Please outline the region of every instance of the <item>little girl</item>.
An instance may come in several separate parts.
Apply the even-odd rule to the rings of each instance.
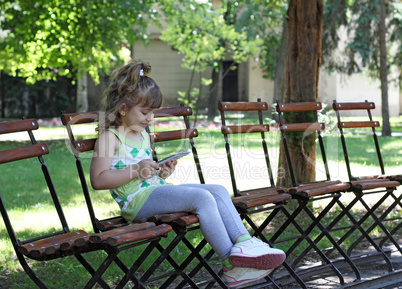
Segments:
[[[256,238],[250,236],[233,204],[229,193],[223,186],[217,185],[195,184],[167,185],[165,179],[174,172],[177,161],[171,161],[161,167],[152,159],[150,149],[150,139],[145,129],[153,119],[153,112],[162,106],[162,94],[157,84],[148,76],[151,71],[150,65],[142,61],[133,61],[114,73],[105,95],[104,104],[104,118],[100,117],[98,128],[99,136],[95,146],[90,172],[91,183],[94,189],[99,190],[109,189],[120,207],[122,216],[130,222],[160,214],[179,212],[190,212],[197,215],[203,236],[222,260],[224,269],[224,280],[230,288],[254,282],[267,276],[273,269],[282,264],[286,257],[283,251],[273,248]]]

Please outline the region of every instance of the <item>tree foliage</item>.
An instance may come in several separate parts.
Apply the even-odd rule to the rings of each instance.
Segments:
[[[240,1],[222,1],[222,5],[218,8],[214,8],[211,2],[189,1],[185,1],[181,2],[173,1],[171,9],[165,9],[165,13],[169,13],[169,25],[167,29],[162,32],[161,39],[171,44],[173,49],[178,50],[183,56],[183,67],[190,69],[194,69],[197,71],[203,71],[208,67],[213,67],[219,69],[219,62],[229,54],[237,64],[246,61],[249,55],[256,54],[263,41],[257,34],[252,35],[248,34],[245,26],[241,27],[237,25],[235,19],[240,8],[235,8],[244,4]]]
[[[155,1],[151,0],[136,1],[122,0],[93,1],[89,0],[41,0],[37,1],[19,0],[12,1],[0,0],[1,10],[0,18],[1,24],[0,47],[0,69],[14,76],[26,77],[28,82],[32,82],[42,79],[55,79],[57,75],[74,77],[78,71],[89,72],[96,82],[98,78],[98,72],[108,70],[114,63],[123,61],[128,51],[124,49],[138,40],[148,41],[146,29],[149,22],[155,19],[156,12],[152,6]]]
[[[323,31],[323,64],[330,70],[343,72],[349,74],[365,72],[372,78],[379,78],[380,65],[379,58],[380,54],[379,49],[379,34],[380,10],[380,0],[327,0],[325,4]],[[388,56],[388,70],[393,68],[400,69],[402,62],[402,4],[394,1],[385,0],[386,6],[387,43],[389,44],[387,48]],[[345,43],[340,43],[340,38],[339,34],[342,29],[347,33],[347,38]],[[401,71],[399,71],[399,79],[401,76]]]

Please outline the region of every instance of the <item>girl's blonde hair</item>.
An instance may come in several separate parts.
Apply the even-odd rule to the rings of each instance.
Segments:
[[[135,106],[138,105],[151,108],[160,108],[162,104],[163,98],[161,90],[154,80],[148,76],[151,72],[151,68],[150,64],[141,60],[134,60],[116,71],[112,74],[108,88],[105,91],[102,103],[102,108],[104,115],[99,115],[98,131],[100,132],[105,130],[112,126],[115,127],[121,125],[121,117],[119,113],[119,109],[123,103],[130,109]]]

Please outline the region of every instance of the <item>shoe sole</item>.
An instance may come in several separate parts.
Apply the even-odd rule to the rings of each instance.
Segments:
[[[233,254],[229,257],[229,261],[234,267],[251,268],[265,270],[273,269],[279,266],[284,262],[286,258],[286,254],[269,254],[263,255],[256,257],[240,255]]]
[[[227,283],[225,284],[230,288],[235,288],[241,286],[242,286],[256,282],[264,278],[269,275],[272,271],[272,270],[262,276],[255,278],[247,280],[235,282]]]

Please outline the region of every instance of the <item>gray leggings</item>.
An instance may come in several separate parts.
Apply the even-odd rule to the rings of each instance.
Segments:
[[[184,184],[182,185],[168,185],[159,187],[154,190],[137,215],[135,220],[138,220],[159,214],[179,212],[190,212],[198,215],[201,232],[213,249],[222,260],[226,259],[229,255],[234,242],[240,235],[249,234],[233,204],[228,192],[223,186],[217,185],[195,184]]]

